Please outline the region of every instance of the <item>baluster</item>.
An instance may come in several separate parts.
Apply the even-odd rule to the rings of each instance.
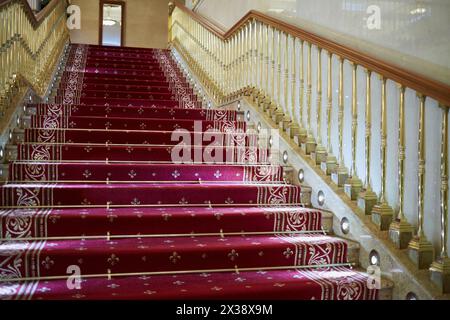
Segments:
[[[322,171],[327,175],[331,175],[331,174],[336,168],[337,161],[335,156],[333,156],[332,151],[331,133],[332,121],[332,61],[332,54],[329,50],[327,53],[327,156],[325,160],[326,161],[322,161],[321,166]]]
[[[398,249],[406,249],[413,235],[413,227],[408,222],[404,213],[404,181],[405,159],[405,86],[399,84],[399,151],[398,174],[399,204],[399,210],[395,219],[391,224],[389,228],[389,236],[391,240]]]
[[[271,87],[271,95],[270,104],[266,104],[266,112],[267,110],[270,115],[272,111],[276,109],[275,85],[276,75],[276,70],[275,43],[275,28],[271,27],[272,33],[272,38],[271,57],[271,61],[272,65],[271,72],[272,70]]]
[[[277,49],[278,47],[277,56],[277,92],[276,107],[274,111],[271,116],[274,121],[278,125],[283,118],[284,115],[282,103],[282,97],[281,84],[283,79],[282,68],[281,53],[282,55],[282,45],[281,40],[282,34],[281,30],[278,30],[277,43]]]
[[[372,74],[371,70],[366,69],[366,93],[365,116],[365,178],[364,191],[360,193],[358,200],[358,205],[364,212],[367,215],[371,214],[373,207],[377,202],[377,194],[373,191],[371,186],[370,171],[371,145],[371,74]]]
[[[289,113],[289,103],[288,105],[289,96],[288,98],[289,93],[288,89],[289,77],[289,60],[288,62],[289,56],[288,58],[289,50],[289,36],[286,32],[285,35],[285,40],[284,61],[284,115],[282,121],[282,130],[286,131],[290,124],[292,118]]]
[[[424,198],[425,176],[425,104],[426,96],[422,94],[418,94],[420,103],[419,112],[419,131],[418,154],[419,163],[418,164],[418,229],[417,234],[413,237],[408,246],[408,252],[409,256],[418,269],[428,268],[433,261],[434,257],[434,249],[432,245],[428,240],[425,234],[424,227]]]
[[[300,38],[299,49],[300,53],[299,74],[299,129],[298,136],[294,137],[294,141],[300,146],[306,142],[307,132],[306,128],[304,126],[304,69],[304,41]]]
[[[372,221],[378,226],[380,230],[387,230],[392,220],[393,213],[393,209],[389,205],[385,197],[386,187],[386,157],[387,139],[386,96],[386,83],[387,79],[383,76],[380,77],[382,86],[381,89],[381,145],[380,149],[381,167],[381,190],[379,199],[378,204],[373,207],[372,214]]]
[[[432,264],[430,268],[431,275],[431,279],[440,289],[444,293],[450,293],[450,260],[448,256],[447,244],[448,238],[448,169],[448,119],[449,107],[441,105],[442,111],[441,147],[441,180],[440,203],[441,224],[440,245],[440,253],[437,259]]]
[[[292,35],[292,46],[291,57],[292,61],[291,72],[292,70],[291,77],[291,115],[292,121],[289,128],[289,134],[292,139],[299,133],[299,127],[295,112],[296,102],[296,96],[297,92],[296,87],[297,83],[296,79],[297,60],[296,51],[296,38]]]
[[[344,73],[344,60],[341,56],[339,59],[339,86],[338,95],[339,93],[338,102],[338,125],[339,147],[339,163],[338,167],[334,173],[333,171],[331,177],[334,183],[338,185],[339,187],[343,186],[348,177],[348,171],[345,166],[343,152],[343,129],[344,125],[343,121],[344,115],[344,93],[343,89]]]
[[[327,155],[325,147],[322,144],[322,83],[322,48],[317,47],[317,74],[316,81],[317,79],[316,88],[316,108],[317,136],[317,145],[315,149],[311,154],[312,158],[316,165],[319,165],[321,162],[326,160],[326,155]]]
[[[272,52],[270,49],[269,34],[270,29],[271,31],[271,26],[267,26],[266,29],[265,45],[266,51],[266,72],[265,72],[267,88],[265,94],[264,98],[262,101],[262,105],[263,111],[265,111],[269,109],[271,102],[271,94],[273,98],[273,81],[270,80],[273,79],[273,68],[269,67],[271,66],[271,62]],[[273,38],[272,36],[272,40],[273,42]]]
[[[307,106],[307,137],[305,143],[301,146],[305,154],[309,155],[314,152],[316,147],[316,143],[312,133],[312,121],[311,117],[312,101],[312,65],[311,61],[312,55],[312,45],[308,41],[307,46],[308,51],[307,62],[307,88],[306,92]]]
[[[362,181],[357,177],[356,166],[357,126],[357,64],[353,63],[352,66],[352,107],[351,111],[352,115],[351,140],[352,158],[352,164],[349,177],[346,181],[344,185],[344,190],[351,200],[356,200],[358,195],[362,188]]]

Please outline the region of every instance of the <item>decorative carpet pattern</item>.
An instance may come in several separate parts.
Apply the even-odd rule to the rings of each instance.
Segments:
[[[168,50],[71,45],[54,100],[47,104],[31,104],[27,106],[29,114],[23,140],[18,145],[17,159],[10,162],[8,181],[1,186],[0,195],[0,293],[0,299],[331,299],[353,300],[376,299],[378,292],[367,285],[368,276],[347,266],[349,246],[346,241],[328,234],[322,228],[323,213],[319,210],[306,207],[301,203],[302,187],[285,182],[283,166],[271,163],[270,150],[259,145],[257,134],[250,132],[235,110],[205,110]],[[189,133],[193,140],[180,146],[173,133]],[[174,152],[191,161],[176,163]],[[75,269],[81,272],[81,280],[71,277]]]

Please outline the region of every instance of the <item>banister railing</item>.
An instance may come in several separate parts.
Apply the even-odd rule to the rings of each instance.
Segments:
[[[256,11],[250,11],[229,30],[225,31],[204,17],[191,11],[179,3],[171,3],[169,7],[169,41],[194,72],[216,104],[223,104],[245,96],[274,120],[314,161],[361,209],[362,214],[368,214],[380,230],[388,231],[393,244],[399,249],[408,249],[409,255],[418,268],[431,268],[434,279],[450,272],[450,262],[447,256],[448,232],[448,115],[450,103],[450,86],[395,66]],[[435,257],[434,251],[441,252]]]
[[[67,2],[63,0],[53,0],[41,11],[36,16],[31,10],[26,0],[0,0],[0,116],[1,118],[12,104],[14,98],[22,87],[31,87],[40,97],[44,94],[48,84],[57,58],[68,38],[68,33],[66,27],[66,8]]]

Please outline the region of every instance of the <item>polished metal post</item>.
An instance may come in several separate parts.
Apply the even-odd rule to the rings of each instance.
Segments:
[[[325,148],[322,143],[322,48],[317,47],[317,72],[316,81],[317,79],[316,88],[316,111],[317,135],[316,133],[317,139],[317,146],[312,154],[311,152],[312,158],[316,165],[320,165],[324,161],[326,160],[327,152]]]
[[[327,156],[325,160],[326,161],[322,161],[321,166],[322,171],[327,175],[329,175],[336,170],[337,159],[332,152],[331,132],[332,124],[332,100],[333,102],[332,95],[332,54],[329,50],[327,53]]]
[[[338,92],[339,96],[338,101],[338,125],[339,147],[339,163],[338,167],[335,172],[332,172],[331,177],[333,182],[340,187],[343,186],[348,177],[348,171],[346,167],[344,162],[343,141],[343,132],[344,122],[343,124],[344,116],[344,93],[343,89],[344,73],[344,59],[341,57],[339,57],[339,87]]]
[[[282,129],[286,132],[289,127],[293,118],[290,114],[289,101],[289,85],[288,87],[289,81],[289,34],[285,33],[285,39],[284,62],[284,114],[282,122]]]
[[[425,104],[426,96],[422,94],[417,94],[420,102],[419,113],[419,130],[418,153],[419,164],[418,165],[418,229],[417,234],[413,237],[408,246],[408,252],[409,256],[418,269],[422,269],[429,268],[434,259],[434,248],[425,235],[424,226],[425,219],[424,210],[424,199],[425,177]]]
[[[357,64],[352,62],[352,107],[351,111],[352,115],[351,140],[352,164],[350,171],[350,176],[346,181],[344,185],[344,191],[352,200],[356,200],[358,195],[362,188],[362,181],[358,178],[356,170],[356,164],[357,130],[357,68]]]
[[[299,128],[298,121],[296,115],[296,95],[298,92],[296,87],[297,83],[296,78],[297,60],[296,45],[296,38],[292,35],[292,44],[291,57],[292,61],[291,70],[292,71],[291,76],[291,115],[292,121],[288,129],[290,138],[292,139],[299,134]]]
[[[294,141],[300,146],[306,142],[307,135],[307,131],[304,125],[304,93],[305,95],[304,88],[304,41],[301,39],[299,39],[300,62],[299,65],[299,120],[298,122],[299,126],[298,135],[294,136]]]
[[[441,224],[440,251],[438,258],[432,264],[430,268],[431,276],[432,281],[438,286],[443,293],[450,293],[450,260],[448,256],[448,250],[447,246],[448,240],[448,203],[449,199],[448,190],[448,178],[449,180],[448,171],[448,119],[449,107],[441,105],[442,111],[441,143],[441,180],[440,203]]]
[[[308,41],[307,46],[308,53],[307,60],[307,87],[306,91],[307,107],[307,137],[305,143],[301,145],[302,148],[305,154],[309,155],[314,152],[316,147],[316,143],[314,137],[312,133],[312,121],[311,117],[312,101],[312,65],[311,60],[312,54],[311,49],[312,51],[312,45]]]
[[[282,104],[282,95],[281,84],[283,80],[282,65],[282,57],[281,59],[282,51],[282,42],[281,44],[282,31],[278,29],[277,44],[277,49],[278,47],[277,54],[277,89],[276,108],[272,111],[271,116],[277,125],[279,125],[282,120],[284,116],[284,110]]]
[[[364,191],[360,193],[358,200],[358,206],[363,210],[366,215],[370,215],[372,211],[373,207],[377,202],[378,198],[376,194],[372,189],[371,185],[370,172],[371,148],[371,82],[371,77],[372,73],[370,69],[366,69],[366,93],[365,116],[365,178]]]
[[[399,210],[395,219],[391,224],[389,228],[389,237],[396,247],[398,249],[406,249],[413,235],[413,227],[408,222],[404,213],[404,182],[405,160],[405,86],[399,84],[399,149],[398,172],[399,205]]]
[[[386,163],[387,135],[387,117],[386,106],[387,108],[386,99],[386,83],[387,79],[383,76],[380,76],[382,88],[381,86],[381,144],[380,148],[381,168],[381,190],[379,199],[378,204],[373,207],[371,219],[377,225],[380,230],[388,230],[390,224],[392,220],[393,214],[393,209],[389,205],[385,197],[386,187]]]

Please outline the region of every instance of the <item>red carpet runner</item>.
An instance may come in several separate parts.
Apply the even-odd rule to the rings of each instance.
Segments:
[[[346,241],[323,233],[321,211],[301,206],[301,187],[284,183],[282,166],[270,164],[270,151],[256,144],[258,135],[246,131],[246,125],[234,111],[203,109],[168,51],[162,50],[72,45],[53,104],[28,105],[31,118],[25,130],[24,141],[19,144],[17,158],[9,167],[9,180],[1,188],[0,235],[0,298],[9,299],[375,299],[378,291],[367,288],[367,276],[346,266],[348,255]],[[173,130],[187,133],[194,138],[180,147],[179,153],[193,160],[188,164],[173,163],[177,142],[172,139]],[[220,147],[212,150],[209,141],[194,144],[196,136],[212,134]],[[66,278],[76,270],[81,272],[81,283],[72,282]],[[226,159],[216,163],[197,157],[203,155]]]

